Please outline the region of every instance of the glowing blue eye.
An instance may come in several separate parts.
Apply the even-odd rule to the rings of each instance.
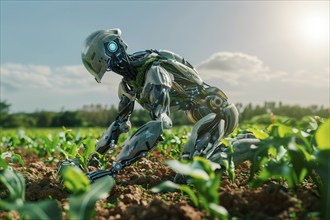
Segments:
[[[113,41],[112,41],[108,44],[108,48],[110,52],[116,52],[118,48],[118,47],[117,43]]]

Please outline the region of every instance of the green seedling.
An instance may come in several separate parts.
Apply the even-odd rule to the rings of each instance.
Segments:
[[[219,198],[218,191],[220,184],[220,174],[216,174],[215,171],[216,169],[220,168],[220,166],[205,159],[200,157],[195,157],[192,163],[185,164],[175,160],[166,161],[166,164],[172,169],[178,173],[184,175],[188,177],[188,185],[183,184],[181,185],[174,183],[170,181],[163,182],[163,183],[151,189],[151,191],[157,193],[162,191],[173,190],[180,190],[187,194],[195,206],[205,209],[212,219],[216,217],[220,219],[228,219],[228,214],[227,210],[223,207],[219,205]]]

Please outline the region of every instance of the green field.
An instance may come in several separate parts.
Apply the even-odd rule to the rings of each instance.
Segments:
[[[329,187],[330,157],[329,131],[330,119],[326,119],[309,117],[294,127],[289,121],[274,121],[270,124],[257,125],[245,124],[236,129],[231,137],[241,133],[252,132],[261,142],[254,149],[254,157],[249,161],[237,166],[232,162],[230,154],[227,161],[222,161],[222,172],[215,172],[211,163],[198,157],[193,162],[182,164],[178,160],[181,148],[188,139],[192,127],[176,127],[163,133],[164,139],[155,150],[145,158],[126,168],[124,174],[119,175],[115,183],[110,177],[90,185],[88,180],[80,170],[70,169],[63,174],[64,188],[59,184],[55,168],[60,160],[78,158],[86,172],[91,168],[87,166],[88,157],[94,150],[95,144],[102,134],[104,128],[15,129],[1,129],[0,167],[1,171],[0,218],[16,219],[25,216],[31,219],[82,219],[98,218],[129,219],[126,214],[130,212],[131,219],[158,218],[165,210],[167,217],[180,216],[185,219],[219,218],[224,219],[235,217],[242,218],[246,217],[258,219],[262,218],[293,219],[309,218],[322,219],[329,219],[330,193]],[[120,145],[137,129],[133,129],[127,134],[121,135],[118,146],[101,158],[102,168],[106,169],[110,167],[115,155],[121,150]],[[174,173],[180,173],[190,177],[189,184],[173,184]],[[275,207],[266,209],[262,195],[268,198],[269,205]],[[223,140],[227,147],[234,151],[229,141]],[[254,205],[250,207],[248,203],[241,202],[252,200]],[[282,201],[277,197],[283,194]],[[255,204],[261,208],[254,209]],[[275,188],[276,193],[272,194]]]

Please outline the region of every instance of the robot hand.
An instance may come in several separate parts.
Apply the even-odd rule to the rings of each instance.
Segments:
[[[101,164],[102,165],[99,159],[99,155],[95,152],[91,154],[87,163],[87,166],[92,166],[96,168],[101,168]]]
[[[109,170],[97,170],[90,172],[86,173],[87,178],[89,179],[91,183],[95,182],[96,180],[101,178],[105,176],[110,176],[114,178],[116,178],[117,174],[123,172],[123,165],[119,162],[114,162],[111,169]]]
[[[83,171],[84,170],[82,166],[81,167],[79,158],[75,158],[68,160],[64,160],[59,163],[57,168],[56,173],[59,178],[60,185],[61,184],[63,184],[63,180],[61,176],[62,176],[63,170],[67,167],[74,167],[78,168]]]
[[[112,168],[109,170],[97,170],[90,172],[88,172],[85,174],[90,181],[90,183],[92,183],[96,181],[98,179],[108,175],[114,178],[116,177],[118,172],[122,172],[121,164],[119,163],[114,163]],[[64,160],[60,162],[57,168],[57,176],[58,174],[60,184],[63,184],[63,181],[62,176],[63,172],[66,167],[73,167],[78,168],[82,171],[84,172],[83,167],[80,165],[79,158],[73,158],[75,159],[68,160]],[[99,162],[96,158],[93,159],[95,159]],[[91,162],[90,160],[89,164]]]
[[[90,172],[86,173],[86,175],[90,181],[92,183],[98,179],[108,175],[114,178],[116,178],[119,173],[123,173],[125,167],[130,165],[141,158],[146,156],[147,155],[147,151],[142,151],[140,152],[139,152],[133,157],[129,159],[123,160],[118,161],[113,163],[111,169],[107,170],[97,170]]]

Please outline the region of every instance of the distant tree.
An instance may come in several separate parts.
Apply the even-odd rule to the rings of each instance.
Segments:
[[[102,127],[107,127],[114,121],[118,113],[117,107],[113,106],[103,106],[99,104],[86,105],[81,109],[77,111],[73,111],[49,112],[45,111],[37,112],[31,114],[27,113],[16,113],[10,114],[10,104],[6,101],[0,101],[0,127],[6,128],[9,127],[62,127],[60,126],[75,127],[86,126],[93,127],[97,126]],[[244,106],[244,105],[238,102],[237,106],[239,113],[239,121],[241,122],[248,121],[252,123],[271,122],[270,113],[274,114],[276,119],[287,119],[284,117],[290,117],[291,124],[297,122],[306,116],[319,116],[325,118],[330,117],[330,109],[322,106],[312,105],[307,107],[303,107],[296,105],[288,105],[281,102],[277,103],[273,102],[266,102],[262,105],[253,105],[250,103]],[[133,126],[139,127],[151,120],[149,112],[143,109],[135,109],[130,118]],[[174,126],[188,125],[191,124],[188,120],[184,112],[171,112],[170,118],[171,117]]]
[[[9,113],[10,107],[11,105],[6,102],[8,101],[1,101],[0,99],[0,127],[5,127],[8,122]]]
[[[8,114],[10,109],[11,104],[8,104],[6,100],[5,101],[1,101],[0,99],[0,114]]]
[[[70,127],[79,127],[83,125],[83,121],[80,116],[79,118],[78,112],[74,111],[65,111],[61,113],[56,115],[53,117],[51,125],[54,127],[59,127],[63,126]]]
[[[93,105],[86,105],[80,110],[79,111],[79,117],[83,120],[84,126],[99,126],[103,127],[108,126],[113,120],[114,122],[116,115],[117,117],[118,110],[113,105],[109,108],[106,106],[99,105],[95,105],[91,104]]]
[[[9,114],[3,125],[3,127],[9,128],[22,127],[28,128],[30,127],[34,127],[36,126],[36,122],[35,118],[28,114],[24,113],[17,113],[13,114]]]
[[[147,111],[143,109],[135,109],[130,118],[131,122],[133,126],[137,126],[137,127],[141,126],[147,122],[151,120],[151,118],[148,112],[149,111]]]
[[[38,112],[34,114],[34,116],[36,119],[36,126],[39,127],[51,127],[52,123],[52,120],[54,116],[56,113],[44,111],[40,111],[42,112]]]

